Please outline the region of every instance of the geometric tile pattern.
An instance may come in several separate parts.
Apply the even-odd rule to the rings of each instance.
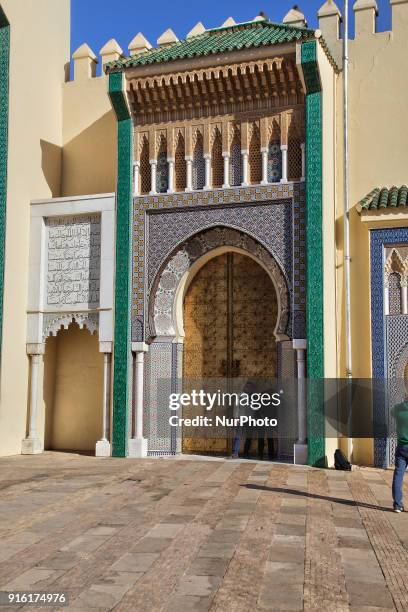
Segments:
[[[388,275],[389,297],[389,315],[397,315],[402,313],[401,285],[401,278],[399,272],[393,272]]]
[[[296,307],[299,311],[304,310],[305,303],[304,290],[304,229],[297,231],[293,237],[294,225],[302,222],[304,206],[304,183],[289,183],[283,184],[211,191],[138,197],[134,199],[133,244],[133,269],[132,338],[134,342],[144,339],[145,318],[148,290],[160,268],[176,246],[193,234],[214,225],[227,225],[239,228],[251,235],[268,249],[279,264],[285,275],[290,290],[292,290],[292,276],[295,270],[297,277]],[[293,202],[297,203],[296,221],[293,220]],[[292,253],[295,249],[296,255],[296,264],[294,268]]]
[[[10,40],[10,27],[0,6],[0,345],[1,347],[3,314],[4,284],[5,246],[6,218],[7,191],[8,139],[9,96],[9,62]]]
[[[125,457],[127,453],[128,429],[128,422],[131,388],[131,367],[132,363],[131,354],[131,261],[132,239],[131,225],[132,183],[132,163],[133,159],[132,140],[132,123],[126,103],[123,88],[124,79],[122,73],[112,73],[109,78],[109,95],[117,117],[118,149],[117,172],[117,189],[116,238],[115,312],[114,347],[112,452],[115,457]]]
[[[324,379],[323,318],[323,248],[322,225],[322,96],[320,78],[317,60],[317,43],[311,40],[301,44],[301,60],[306,86],[306,219],[307,287],[307,335],[308,343],[307,358],[308,378]],[[308,464],[323,467],[325,461],[324,400],[323,391],[317,383],[308,389]]]
[[[269,143],[268,152],[268,182],[279,182],[282,177],[282,155],[279,140],[274,140]]]
[[[408,245],[408,228],[389,228],[389,229],[370,230],[371,294],[371,324],[372,346],[372,376],[383,381],[389,376],[395,360],[397,348],[393,348],[394,343],[393,336],[390,330],[386,340],[385,332],[384,299],[384,271],[385,249],[391,245]],[[373,413],[375,431],[374,448],[374,461],[376,466],[383,467],[390,465],[391,456],[390,439],[381,434],[381,424],[387,425],[387,410],[384,398],[380,393],[374,398]],[[391,320],[395,319],[399,324],[408,317],[398,317],[390,316],[389,326],[394,325]],[[404,335],[404,327],[400,327],[401,338],[408,338],[408,330]]]

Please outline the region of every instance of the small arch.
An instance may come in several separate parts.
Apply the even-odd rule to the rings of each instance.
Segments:
[[[151,189],[151,168],[149,156],[149,143],[147,137],[143,136],[140,154],[140,166],[141,194],[147,194]]]
[[[292,118],[288,132],[288,180],[299,180],[302,175],[302,158],[301,145],[302,141],[294,118]]]
[[[233,133],[233,137],[231,142],[230,151],[230,186],[237,186],[241,185],[242,181],[242,164],[241,143],[241,139],[239,130],[237,126],[234,126]]]
[[[388,275],[389,298],[389,315],[398,315],[402,313],[402,307],[401,284],[401,275],[397,272],[393,272]]]
[[[159,138],[159,144],[157,158],[156,190],[159,193],[166,193],[168,189],[168,182],[169,176],[168,172],[167,149],[167,140],[164,134],[161,134]]]
[[[214,131],[213,137],[212,152],[211,156],[212,170],[212,184],[214,188],[222,187],[223,183],[223,168],[222,145],[222,138],[221,133],[218,127]]]
[[[198,129],[195,133],[195,140],[193,152],[193,165],[192,174],[193,190],[200,190],[204,188],[205,182],[205,169],[204,148],[203,135]]]
[[[186,186],[186,171],[185,148],[185,142],[184,137],[179,131],[175,153],[175,191],[180,192],[185,190]]]
[[[260,132],[258,124],[253,124],[252,129],[252,133],[250,141],[249,150],[248,162],[249,170],[249,182],[252,184],[259,184],[262,179],[262,167],[261,150]]]

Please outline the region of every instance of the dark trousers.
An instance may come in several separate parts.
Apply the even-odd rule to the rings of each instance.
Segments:
[[[265,441],[265,437],[258,437],[258,457],[262,460],[264,453]],[[267,438],[268,450],[268,457],[271,461],[274,457],[274,438]],[[244,448],[244,457],[249,455],[252,443],[252,438],[246,438]]]

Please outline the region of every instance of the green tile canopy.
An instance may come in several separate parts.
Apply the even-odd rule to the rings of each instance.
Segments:
[[[282,24],[276,24],[268,20],[242,23],[231,26],[211,29],[202,34],[190,39],[186,39],[166,46],[152,49],[129,57],[112,62],[107,65],[107,72],[119,71],[128,68],[156,63],[168,62],[176,60],[223,53],[247,48],[267,46],[296,42],[310,39],[314,37],[314,29],[303,28]]]
[[[384,187],[380,188],[380,187],[375,188],[361,200],[357,203],[356,208],[359,213],[372,210],[388,209],[406,207],[408,206],[408,188],[405,184],[400,187],[394,186],[390,188]]]

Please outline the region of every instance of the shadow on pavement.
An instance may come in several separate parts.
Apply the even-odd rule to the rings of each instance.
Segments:
[[[266,486],[247,483],[240,486],[242,486],[251,489],[263,490],[278,493],[283,493],[303,497],[322,500],[356,507],[360,507],[387,512],[393,512],[392,507],[384,507],[357,501],[319,495],[298,490],[278,487],[270,487]]]

